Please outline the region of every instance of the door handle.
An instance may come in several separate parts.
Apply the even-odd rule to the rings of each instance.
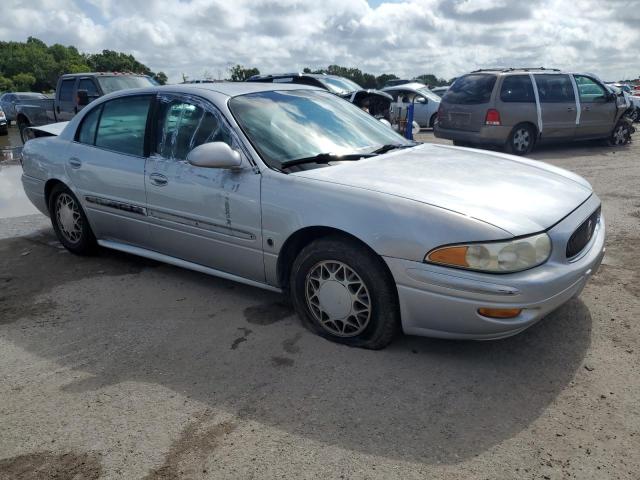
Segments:
[[[589,106],[584,106],[584,110],[589,111],[591,110],[591,107]]]
[[[576,110],[572,107],[567,107],[567,111],[568,111],[570,112]]]
[[[82,164],[81,160],[76,157],[73,157],[69,158],[68,162],[71,167],[75,169],[79,169],[80,168]]]
[[[168,178],[164,175],[157,173],[153,173],[149,175],[149,176],[151,183],[157,186],[163,186],[167,185],[168,181]]]

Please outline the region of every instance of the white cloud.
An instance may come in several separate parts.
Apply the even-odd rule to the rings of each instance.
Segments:
[[[125,0],[3,0],[3,20],[0,24],[0,40],[24,40],[31,35],[50,43],[73,44],[83,51],[93,52],[108,49],[130,52],[155,71],[165,71],[173,81],[178,81],[183,73],[195,78],[206,72],[225,75],[230,65],[238,63],[257,67],[263,72],[287,71],[337,64],[356,67],[374,73],[392,72],[404,76],[432,73],[447,78],[478,68],[494,66],[545,66],[596,72],[607,80],[640,75],[637,47],[640,43],[639,1],[617,0],[602,2],[595,0],[532,0],[526,3],[502,0],[415,0],[384,3],[373,9],[365,0],[234,0],[148,0],[141,2]]]

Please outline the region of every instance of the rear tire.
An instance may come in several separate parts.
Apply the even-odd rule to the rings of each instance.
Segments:
[[[510,134],[505,147],[505,150],[509,153],[516,155],[526,155],[532,151],[535,141],[535,131],[529,124],[520,124],[515,126]]]
[[[92,231],[86,216],[76,196],[63,184],[59,184],[54,186],[49,196],[49,211],[52,224],[57,237],[64,247],[73,253],[84,256],[94,254],[97,250],[97,241]]]
[[[299,253],[293,264],[290,277],[290,295],[295,309],[305,325],[319,335],[331,341],[355,347],[371,349],[381,349],[388,345],[399,330],[400,318],[396,287],[381,259],[356,242],[336,236],[318,239],[307,246]]]

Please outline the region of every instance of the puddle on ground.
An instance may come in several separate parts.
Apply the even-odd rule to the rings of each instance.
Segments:
[[[16,217],[38,213],[38,211],[31,203],[26,196],[21,183],[22,167],[18,164],[10,164],[0,163],[0,218]]]

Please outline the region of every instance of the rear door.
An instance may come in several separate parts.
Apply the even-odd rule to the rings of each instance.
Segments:
[[[98,238],[145,247],[148,239],[148,225],[146,221],[145,168],[145,135],[152,95],[136,95],[116,98],[92,108],[82,120],[75,137],[69,148],[65,169],[72,182],[75,193],[80,199]]]
[[[470,131],[478,132],[484,124],[487,111],[490,107],[497,75],[488,73],[474,73],[458,78],[444,96],[440,104],[438,126],[443,129]]]
[[[576,99],[574,93],[573,84],[569,75],[565,74],[535,74],[534,77],[540,103],[542,126],[541,139],[547,139],[556,140],[573,138],[576,132],[577,110]]]
[[[262,244],[260,197],[261,175],[251,167],[246,159],[243,168],[234,170],[198,167],[186,162],[187,154],[198,145],[210,142],[224,142],[240,152],[238,140],[221,113],[211,104],[201,99],[174,94],[164,94],[159,97],[152,153],[147,162],[146,179],[147,200],[151,248],[168,255],[263,283],[265,278]]]
[[[532,82],[529,74],[512,74],[503,76],[499,95],[496,100],[496,107],[500,113],[502,125],[509,127],[513,127],[522,122],[530,122],[540,128],[538,120],[536,101]]]
[[[581,109],[579,123],[576,132],[576,136],[583,138],[596,137],[605,137],[609,135],[613,129],[617,112],[617,106],[615,98],[610,99],[607,91],[600,83],[590,77],[582,75],[574,75],[579,95]]]
[[[70,78],[61,80],[56,97],[56,103],[55,108],[58,121],[67,121],[74,117],[77,112],[77,103],[75,98],[77,78]]]

